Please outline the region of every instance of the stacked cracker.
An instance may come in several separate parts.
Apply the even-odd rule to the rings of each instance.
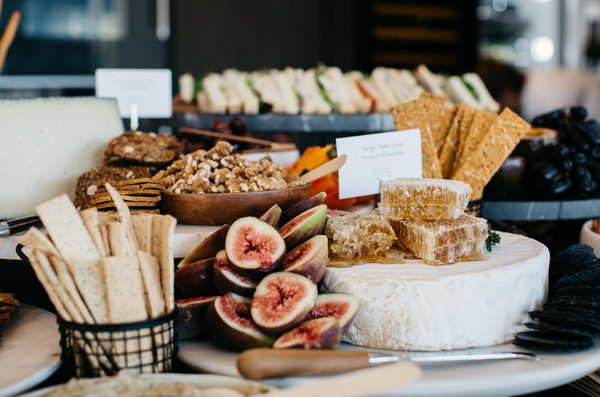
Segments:
[[[159,214],[158,203],[161,199],[161,192],[165,190],[165,186],[161,181],[150,178],[139,178],[122,181],[111,182],[123,201],[128,206],[131,213],[140,214],[142,213]],[[114,213],[117,208],[112,196],[105,187],[101,186],[94,193],[90,195],[90,207],[96,208],[102,211],[110,212]]]
[[[485,241],[487,237],[487,220],[464,213],[472,192],[470,186],[460,181],[437,179],[399,178],[383,182],[381,201],[378,212],[388,220],[396,235],[396,244],[432,265],[445,265],[460,261],[485,260]]]
[[[29,249],[29,258],[36,275],[46,290],[58,313],[64,320],[77,323],[96,324],[116,324],[142,321],[162,316],[174,310],[172,239],[176,223],[174,217],[148,214],[131,215],[128,207],[117,192],[110,184],[105,184],[106,189],[112,197],[118,211],[118,215],[99,214],[95,207],[78,212],[65,194],[37,206],[36,210],[47,231],[48,236],[33,227],[23,237],[21,243]],[[116,333],[110,337],[103,333],[75,333],[79,342],[75,347],[86,353],[90,365],[101,374],[112,374],[125,367],[141,367],[152,372],[168,370],[163,361],[156,368],[151,365],[162,357],[153,357],[152,347],[155,339],[169,340],[170,336],[158,326],[152,333],[148,328],[139,340],[126,340],[132,331]]]
[[[392,108],[397,130],[420,128],[422,144],[423,178],[428,178],[460,180],[468,184],[472,187],[471,201],[481,199],[484,188],[531,126],[508,108],[499,115],[481,110],[477,110],[463,103],[452,108],[445,107],[447,97],[424,93],[416,100],[398,105]]]

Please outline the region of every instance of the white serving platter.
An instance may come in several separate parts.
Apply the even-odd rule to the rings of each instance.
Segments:
[[[55,315],[42,309],[27,304],[23,304],[11,315],[10,322],[1,326],[5,334],[0,341],[0,397],[11,396],[29,389],[44,381],[60,367],[60,335]]]

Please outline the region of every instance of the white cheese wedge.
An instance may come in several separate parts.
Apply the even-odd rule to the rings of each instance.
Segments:
[[[359,309],[343,340],[356,345],[378,349],[434,351],[498,345],[512,340],[515,333],[526,330],[523,324],[529,320],[527,312],[540,308],[546,300],[549,262],[549,250],[542,244],[526,237],[500,232],[502,241],[487,256],[487,261],[462,262],[445,266],[428,266],[421,260],[405,260],[406,264],[368,264],[345,268],[328,268],[323,281],[326,292],[353,293],[362,299]]]
[[[64,193],[74,198],[77,177],[95,167],[102,165],[104,151],[111,140],[125,131],[114,99],[82,97],[80,98],[51,98],[0,100],[0,187],[0,219],[7,219],[34,214],[35,205]]]

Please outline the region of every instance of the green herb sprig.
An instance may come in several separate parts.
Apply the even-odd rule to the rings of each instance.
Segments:
[[[492,247],[500,243],[501,239],[500,235],[496,232],[491,230],[491,225],[488,221],[488,236],[486,240],[486,248],[488,252],[492,252]]]

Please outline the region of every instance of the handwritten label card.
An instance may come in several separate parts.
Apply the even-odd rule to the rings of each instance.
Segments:
[[[340,191],[339,195],[341,199],[376,194],[380,192],[381,181],[402,177],[422,177],[421,135],[419,129],[365,135],[336,139],[336,144],[338,155],[346,154],[348,158],[347,162],[339,171],[339,179]]]
[[[137,116],[144,118],[170,118],[172,114],[172,75],[171,70],[165,69],[97,69],[95,74],[96,90],[96,96],[106,98],[116,98],[120,115],[125,119],[131,116],[132,103],[137,111]]]

